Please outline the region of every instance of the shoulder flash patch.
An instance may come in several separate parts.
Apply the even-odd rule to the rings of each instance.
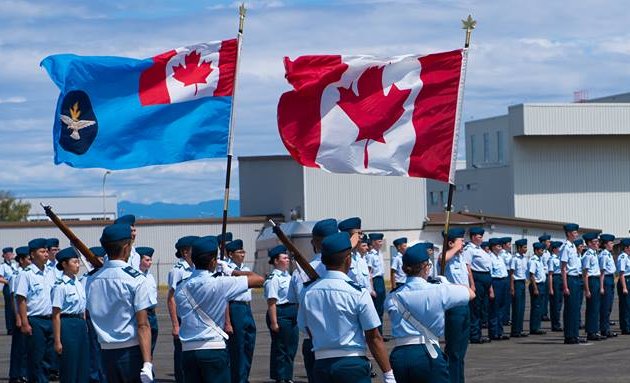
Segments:
[[[348,284],[357,290],[360,291],[362,290],[361,286],[356,283],[353,281],[346,281]]]
[[[88,276],[92,276],[93,275],[99,270],[101,269],[99,268],[95,268],[93,269],[87,273]]]
[[[185,279],[182,279],[176,283],[176,287],[179,286],[179,285],[189,279],[187,278],[183,278]]]
[[[427,280],[427,282],[428,282],[432,284],[439,284],[441,283],[440,279],[435,278],[431,277],[430,276]]]
[[[223,275],[223,273],[221,272],[216,272],[211,276],[214,278],[216,278]]]
[[[392,290],[391,289],[390,294],[391,292],[395,292],[401,289],[404,285],[404,283],[396,287]]]
[[[270,280],[273,279],[273,278],[275,274],[271,273],[267,275],[266,280]]]
[[[131,276],[135,278],[139,277],[142,274],[136,270],[132,267],[130,266],[126,266],[128,267],[123,268],[123,272],[124,271]]]
[[[314,282],[316,281],[314,280],[310,280],[308,281],[303,283],[303,288],[305,288],[309,286]]]

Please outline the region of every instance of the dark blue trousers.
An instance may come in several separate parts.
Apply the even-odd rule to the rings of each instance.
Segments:
[[[309,338],[304,338],[302,345],[302,351],[305,369],[307,375],[308,383],[314,383],[314,375],[313,371],[315,360],[315,356],[312,350],[313,345],[312,344],[312,340]]]
[[[543,284],[543,289],[539,291],[541,295],[541,309],[542,317],[549,317],[549,299],[548,288],[549,290],[548,282],[549,284],[548,278]]]
[[[617,288],[619,300],[618,304],[619,306],[619,320],[620,328],[623,334],[630,334],[630,294],[624,295],[622,286],[621,282],[621,278],[625,278],[627,288],[630,288],[630,276],[620,276],[617,284]]]
[[[543,304],[544,300],[542,295],[545,287],[545,283],[536,283],[538,291],[538,295],[534,295],[534,285],[530,282],[529,288],[530,296],[530,332],[535,332],[540,330],[541,326],[542,319],[543,313]]]
[[[448,365],[442,352],[438,348],[438,355],[436,359],[432,359],[428,353],[424,345],[409,345],[405,346],[394,347],[390,355],[390,361],[397,383],[449,383],[449,374]]]
[[[15,326],[12,336],[10,355],[10,361],[9,376],[11,379],[28,378],[27,346],[26,341],[26,336],[22,334],[21,329]]]
[[[514,294],[512,297],[512,314],[511,335],[516,336],[520,335],[523,331],[523,326],[525,307],[525,280],[514,280]]]
[[[202,350],[186,351],[182,353],[182,365],[184,373],[184,383],[230,383],[229,360],[228,352],[225,348],[221,350]]]
[[[3,287],[4,306],[5,316],[5,322],[7,334],[12,334],[14,329],[16,320],[11,299],[10,289],[8,284],[4,284]]]
[[[107,383],[107,381],[102,363],[101,353],[101,349],[96,332],[87,312],[86,311],[88,339],[89,355],[89,378],[91,382]]]
[[[384,310],[384,302],[386,294],[385,285],[384,280],[382,276],[373,277],[373,284],[376,295],[377,296],[373,298],[373,302],[379,317],[382,321]],[[382,335],[382,325],[377,328]]]
[[[256,339],[256,325],[252,313],[250,305],[246,302],[232,301],[229,307],[233,332],[228,341],[228,347],[230,360],[231,380],[232,383],[247,383],[251,369]]]
[[[178,336],[173,338],[174,354],[174,374],[176,383],[184,383],[184,377],[182,363],[182,345],[181,341]],[[176,318],[181,326],[181,318]]]
[[[445,339],[446,341],[445,352],[447,356],[450,381],[452,383],[464,383],[464,363],[469,341],[470,323],[470,314],[468,305],[463,306],[455,307],[450,309],[445,312]]]
[[[505,302],[503,314],[503,325],[508,325],[511,319],[511,304],[512,298],[510,292],[510,279],[511,278],[507,277],[506,287],[504,292],[505,296],[504,298]],[[495,290],[495,294],[496,296],[496,292]]]
[[[340,357],[336,358],[329,358],[316,360],[314,364],[314,383],[371,383],[370,372],[370,363],[366,357]]]
[[[579,336],[579,330],[581,315],[581,308],[583,297],[583,281],[581,276],[567,276],[567,282],[570,294],[564,297],[565,298],[563,315],[564,329],[564,334],[565,340],[576,340]]]
[[[102,349],[101,352],[102,363],[105,369],[108,383],[140,383],[140,372],[143,365],[143,361],[139,345],[130,347],[117,349]]]
[[[48,372],[44,366],[44,360],[46,352],[53,343],[53,338],[52,325],[50,317],[44,317],[30,316],[28,318],[32,331],[32,335],[26,337],[27,348],[28,352],[29,376],[29,382],[36,383],[48,383]]]
[[[62,352],[60,360],[60,383],[84,383],[88,381],[89,373],[89,353],[87,327],[85,320],[81,318],[71,317],[67,317],[62,314],[61,323],[61,332]]]
[[[150,323],[151,333],[151,354],[152,356],[156,345],[159,332],[158,325],[157,317],[156,314],[155,309],[148,309],[150,310],[147,310],[149,325]]]
[[[549,297],[550,299],[550,312],[551,326],[552,330],[559,330],[562,326],[560,321],[563,302],[562,274],[553,274],[553,289],[554,295]]]
[[[589,289],[592,297],[586,299],[585,328],[587,334],[592,335],[598,333],[600,329],[599,326],[599,319],[601,302],[600,287],[600,276],[590,276],[588,279]]]
[[[492,286],[494,291],[495,299],[490,301],[489,320],[489,334],[491,338],[501,337],[503,334],[503,324],[504,320],[503,316],[505,312],[505,306],[509,304],[506,300],[506,290],[509,291],[509,280],[505,277],[503,278],[492,278]]]
[[[604,290],[605,292],[602,298],[600,305],[600,316],[599,321],[600,327],[600,331],[602,335],[606,335],[611,332],[610,327],[610,314],[612,309],[614,297],[614,275],[605,275],[604,280]]]
[[[477,272],[473,271],[473,275],[475,286],[476,298],[470,303],[471,309],[471,315],[470,338],[471,341],[478,341],[482,335],[482,323],[485,311],[487,313],[489,302],[489,290],[491,286],[492,280],[489,272]]]
[[[270,378],[274,380],[288,380],[293,379],[293,363],[297,350],[299,339],[299,331],[297,325],[297,304],[282,304],[276,306],[277,321],[280,328],[279,333],[271,332],[269,316],[267,313],[266,321],[272,338],[270,356]]]

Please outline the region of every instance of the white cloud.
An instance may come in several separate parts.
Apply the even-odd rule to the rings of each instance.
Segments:
[[[14,97],[0,98],[0,104],[18,104],[26,102],[27,100],[25,97],[21,96],[12,96]]]

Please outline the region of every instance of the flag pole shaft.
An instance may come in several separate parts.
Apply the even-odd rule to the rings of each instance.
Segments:
[[[447,233],[449,229],[450,219],[450,215],[452,208],[452,201],[455,190],[455,186],[454,182],[449,184],[447,202],[445,209],[445,219],[443,240],[442,253],[440,264],[440,274],[445,276],[446,260],[446,253],[448,249],[448,238]],[[464,49],[469,49],[471,37],[473,29],[476,27],[476,22],[470,14],[467,19],[462,21],[463,27],[466,31]],[[463,100],[463,93],[460,97],[460,100]],[[461,110],[461,105],[456,106],[462,111]],[[458,119],[456,123],[460,123]]]
[[[239,26],[237,38],[237,54],[233,88],[232,100],[230,116],[228,139],[226,173],[222,221],[220,249],[220,258],[222,261],[225,257],[225,238],[227,230],[227,222],[229,203],[229,197],[231,173],[231,169],[233,153],[234,132],[235,112],[236,97],[238,80],[238,73],[240,64],[241,48],[246,10],[244,3],[242,3],[239,8]]]

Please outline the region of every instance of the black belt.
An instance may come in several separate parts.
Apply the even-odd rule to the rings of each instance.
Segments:
[[[605,278],[614,278],[614,274],[605,274]]]
[[[601,277],[597,275],[593,275],[595,276],[588,276],[589,279],[594,278],[600,279],[599,278]]]
[[[232,304],[241,305],[245,305],[250,306],[250,302],[248,301],[231,301],[228,303]]]
[[[383,279],[383,276],[374,276],[373,279],[374,279],[378,278]]]
[[[493,280],[504,280],[508,278],[506,277],[499,277],[501,278],[497,277],[493,277]]]
[[[483,274],[490,274],[490,271],[477,271],[473,270],[472,272],[474,273]]]
[[[53,317],[50,315],[31,315],[33,316],[28,316],[28,318],[33,318],[40,319],[49,320]]]
[[[287,307],[296,305],[296,303],[282,303],[284,304],[279,304],[276,306],[281,307]]]
[[[146,311],[147,309],[147,314],[151,315],[155,315],[155,308],[147,308]]]
[[[60,318],[69,318],[84,319],[84,315],[83,313],[79,314],[63,314],[63,312],[60,316],[62,317]]]
[[[568,275],[568,278],[581,278],[581,275]]]

